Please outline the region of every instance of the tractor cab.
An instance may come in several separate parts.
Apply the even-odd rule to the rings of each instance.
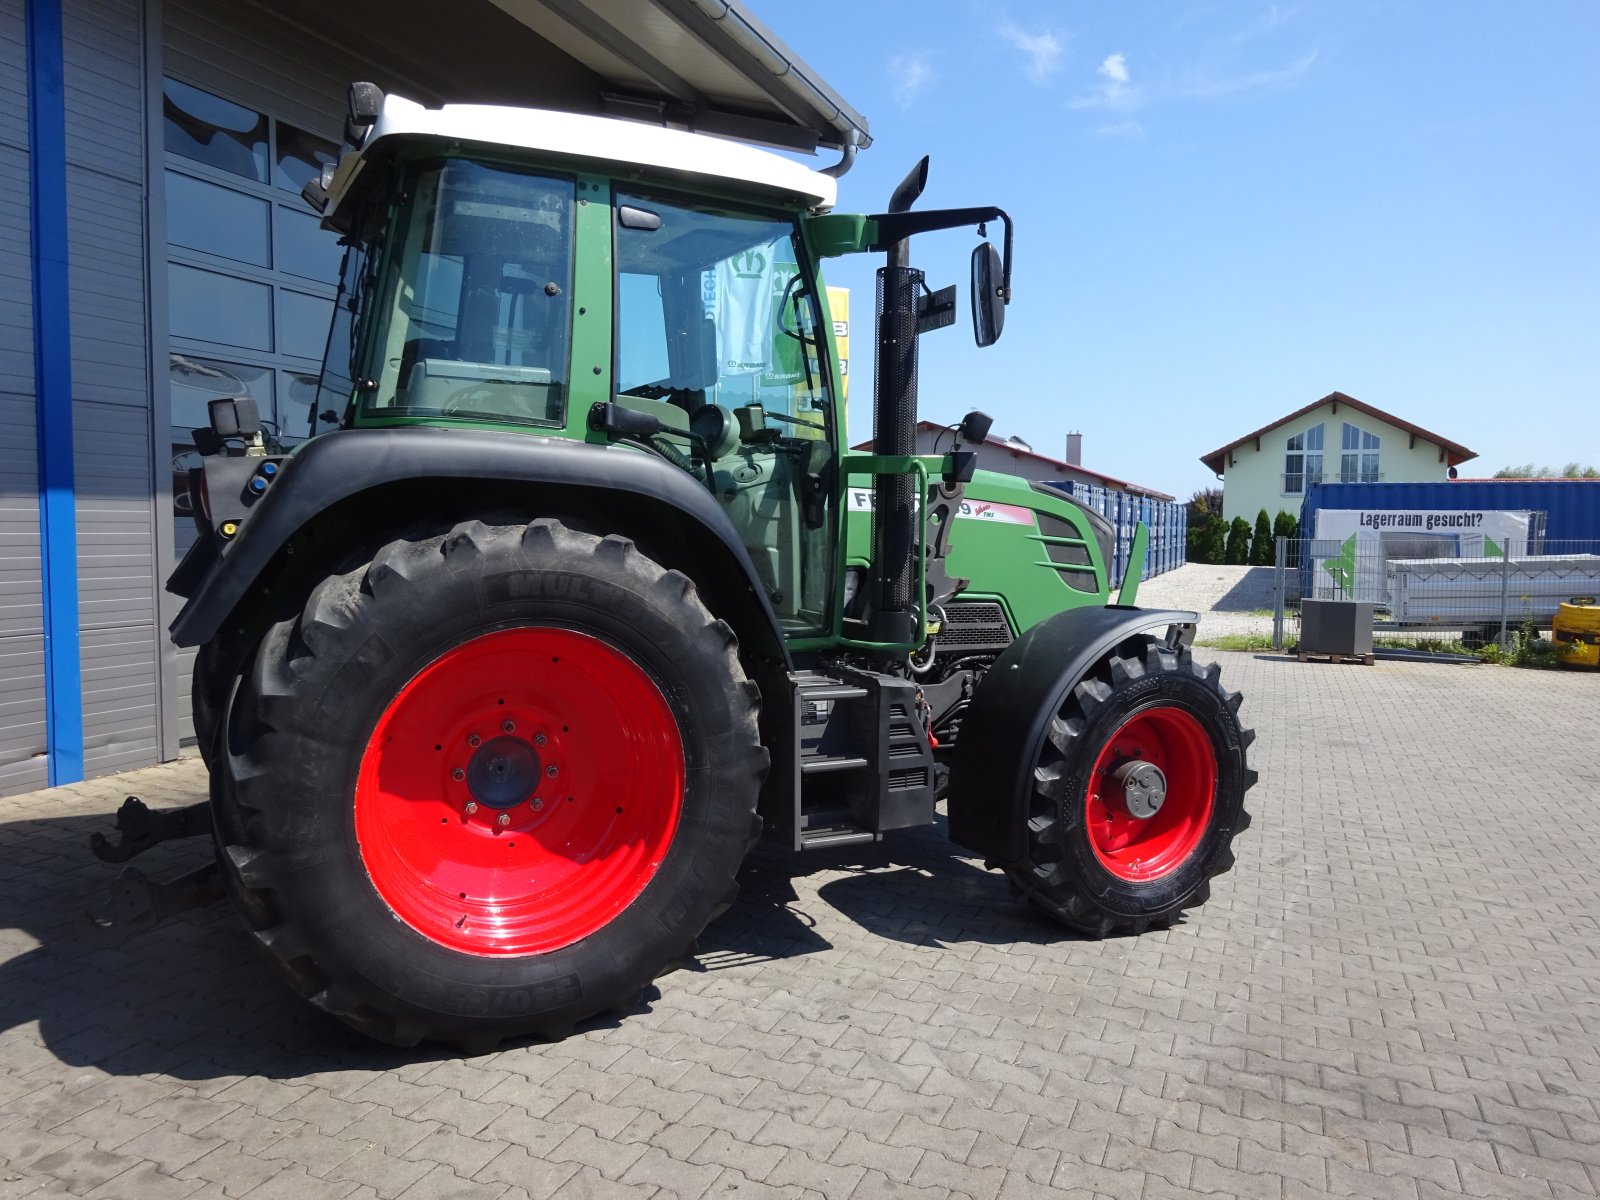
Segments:
[[[835,181],[776,155],[710,138],[570,114],[464,106],[432,110],[389,96],[370,130],[327,183],[325,220],[344,230],[349,248],[317,406],[323,427],[355,429],[423,424],[620,443],[667,460],[707,489],[736,528],[783,629],[792,635],[823,634],[830,628],[837,527],[834,498],[843,418],[825,296],[805,233],[805,218],[832,202]]]

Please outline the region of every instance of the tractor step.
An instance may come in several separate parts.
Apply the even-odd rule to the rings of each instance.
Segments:
[[[837,807],[833,808],[814,808],[805,810],[801,816],[801,826],[803,831],[813,832],[826,829],[852,826],[854,819],[853,814],[849,808]]]
[[[869,760],[864,757],[824,757],[802,758],[801,769],[805,775],[838,771],[855,770],[869,766]]]
[[[810,849],[874,842],[878,840],[878,835],[857,825],[852,811],[848,808],[835,807],[809,809],[802,811],[799,838],[801,848]]]
[[[790,675],[795,694],[791,762],[792,802],[776,824],[795,850],[874,842],[887,830],[930,823],[933,819],[935,773],[930,740],[922,723],[922,706],[915,684],[902,678],[840,665],[834,672],[808,671]]]
[[[820,683],[813,686],[803,687],[803,696],[810,701],[831,701],[864,698],[870,694],[866,688],[840,684]]]
[[[867,830],[845,828],[833,829],[829,828],[801,832],[801,849],[823,849],[849,845],[873,843],[879,840],[879,835]]]

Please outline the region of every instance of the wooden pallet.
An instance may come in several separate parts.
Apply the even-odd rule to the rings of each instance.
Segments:
[[[1367,665],[1373,665],[1376,656],[1372,653],[1350,655],[1346,654],[1324,653],[1297,651],[1299,662],[1304,663],[1313,660],[1334,663],[1347,663]]]

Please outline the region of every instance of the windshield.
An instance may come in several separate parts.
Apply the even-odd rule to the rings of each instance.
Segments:
[[[369,368],[358,388],[364,416],[449,417],[554,426],[565,420],[572,264],[572,181],[462,159],[414,168],[389,223],[383,292],[375,302],[376,318],[367,341]]]
[[[619,401],[672,421],[685,419],[692,436],[680,439],[685,462],[708,484],[744,543],[782,626],[795,636],[823,631],[828,623],[833,563],[833,428],[827,356],[817,337],[820,323],[815,291],[798,250],[794,220],[622,193],[616,197],[616,385]]]
[[[827,382],[815,348],[817,320],[814,300],[797,263],[792,221],[682,207],[657,200],[623,195],[616,200],[620,211],[648,214],[650,227],[618,230],[617,390],[626,394],[694,393],[690,408],[707,401],[736,409],[754,404],[793,432],[807,428],[821,438],[828,419]]]

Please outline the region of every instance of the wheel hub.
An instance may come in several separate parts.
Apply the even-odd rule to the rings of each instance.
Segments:
[[[684,801],[685,765],[679,725],[658,684],[629,655],[588,634],[539,625],[483,633],[447,651],[419,671],[380,715],[362,759],[355,800],[356,836],[369,880],[400,921],[436,943],[465,953],[490,956],[547,953],[590,935],[617,917],[646,887],[671,846]]]
[[[1209,732],[1192,713],[1176,705],[1157,703],[1138,709],[1107,737],[1091,771],[1086,817],[1090,844],[1101,866],[1120,880],[1138,883],[1151,882],[1182,868],[1204,844],[1215,802],[1219,768]]]
[[[1130,760],[1117,768],[1113,774],[1114,781],[1122,788],[1124,801],[1129,815],[1138,820],[1148,820],[1159,812],[1167,797],[1167,783],[1164,773],[1154,763],[1143,760]]]
[[[500,736],[482,744],[472,755],[467,768],[467,784],[472,796],[479,804],[496,809],[513,808],[529,798],[538,785],[542,769],[538,752],[526,740],[512,736]]]

